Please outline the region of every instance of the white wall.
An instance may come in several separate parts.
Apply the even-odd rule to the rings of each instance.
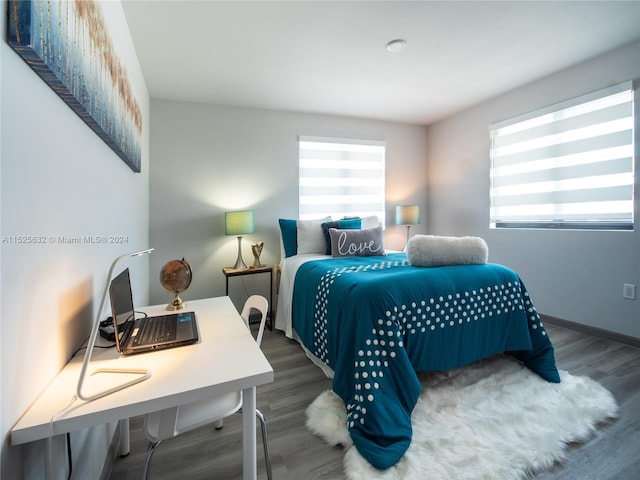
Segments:
[[[1,84],[1,246],[0,320],[1,336],[1,383],[2,478],[44,478],[44,441],[27,446],[11,446],[9,438],[12,427],[88,336],[110,263],[117,255],[148,247],[149,98],[120,2],[104,2],[102,6],[121,60],[125,65],[143,114],[142,173],[134,173],[30,68],[6,43],[6,1],[2,1],[0,26]],[[114,426],[109,425],[72,433],[75,478],[98,478]],[[41,235],[45,237],[95,235],[125,235],[129,240],[123,244],[65,244],[55,240],[40,244],[15,244],[10,240],[20,235]],[[148,259],[137,259],[130,264],[137,301],[146,304],[148,296]],[[29,458],[30,467],[23,471],[23,460]],[[66,477],[65,472],[57,471],[56,478]]]
[[[486,102],[429,127],[428,139],[429,229],[432,234],[476,235],[486,238],[490,251],[490,261],[506,264],[520,273],[540,313],[634,337],[640,337],[640,300],[622,299],[623,282],[640,285],[640,223],[638,219],[640,200],[637,173],[636,184],[635,230],[631,232],[607,232],[518,230],[489,230],[489,143],[488,126],[493,123],[627,80],[640,80],[640,42],[578,65]],[[636,152],[639,146],[638,137],[640,115],[636,114]],[[640,102],[636,91],[636,110]],[[636,154],[636,171],[639,171],[638,158]]]
[[[403,249],[406,229],[395,226],[395,204],[414,203],[426,208],[426,127],[326,116],[290,113],[154,100],[151,107],[150,242],[157,250],[150,260],[151,301],[159,303],[169,302],[172,298],[160,285],[158,278],[161,267],[169,259],[185,257],[191,264],[194,275],[192,286],[181,297],[185,299],[225,295],[225,284],[221,269],[236,262],[237,238],[224,236],[224,211],[239,209],[254,209],[256,232],[244,238],[243,256],[246,262],[253,260],[250,244],[265,241],[261,262],[272,264],[280,260],[278,218],[298,218],[298,135],[307,135],[385,140],[386,144],[386,176],[387,224],[384,243],[387,248]],[[230,280],[230,295],[240,309],[248,293],[269,293],[265,274]],[[412,232],[426,232],[425,222]]]

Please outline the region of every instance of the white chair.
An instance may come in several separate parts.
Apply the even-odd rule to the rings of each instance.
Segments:
[[[163,441],[207,424],[214,423],[217,429],[223,427],[223,419],[239,411],[242,405],[242,392],[238,391],[175,407],[145,415],[144,426],[144,431],[150,442],[147,451],[143,475],[144,480],[149,479],[149,469],[152,456],[159,444]],[[248,329],[251,311],[258,310],[261,316],[256,342],[260,347],[268,310],[268,301],[263,296],[253,295],[248,298],[240,314]],[[260,411],[256,409],[256,415],[260,422],[267,473],[267,478],[271,480],[271,467],[265,419]]]

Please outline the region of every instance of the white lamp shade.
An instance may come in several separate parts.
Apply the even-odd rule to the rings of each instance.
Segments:
[[[416,225],[420,223],[420,207],[417,205],[400,205],[396,207],[396,225]]]
[[[225,235],[241,235],[254,233],[254,214],[252,210],[246,210],[244,211],[234,211],[225,213]]]

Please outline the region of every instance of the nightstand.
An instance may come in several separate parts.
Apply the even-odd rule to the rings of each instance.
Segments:
[[[273,267],[269,265],[263,265],[263,266],[252,268],[235,269],[231,267],[226,267],[222,269],[225,276],[226,284],[226,295],[229,296],[229,278],[232,277],[257,274],[268,273],[269,275],[270,295],[269,300],[268,325],[270,330],[273,330],[273,277]]]

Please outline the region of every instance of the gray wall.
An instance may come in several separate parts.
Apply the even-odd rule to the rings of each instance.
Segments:
[[[224,211],[239,209],[254,209],[256,232],[243,238],[243,256],[246,262],[253,259],[250,244],[265,241],[261,262],[272,264],[280,260],[278,218],[298,218],[298,135],[307,135],[385,140],[386,144],[386,176],[387,224],[384,243],[387,248],[403,249],[406,229],[395,225],[395,205],[402,203],[420,204],[424,210],[427,206],[426,127],[335,117],[205,105],[189,103],[153,100],[151,109],[150,242],[157,250],[150,260],[150,285],[152,302],[163,303],[171,300],[171,296],[161,287],[158,278],[162,265],[170,259],[185,257],[191,264],[194,275],[192,286],[181,297],[185,299],[225,295],[225,284],[221,269],[234,263],[237,251],[237,239],[224,236]],[[266,275],[230,279],[230,295],[239,309],[249,293],[269,293]],[[426,233],[426,222],[412,229],[416,233]]]
[[[428,142],[429,229],[432,234],[477,235],[486,238],[490,251],[490,261],[510,266],[518,272],[527,286],[538,310],[545,314],[634,337],[640,337],[640,301],[622,298],[623,283],[640,284],[640,237],[638,216],[640,201],[637,172],[636,179],[635,231],[631,232],[609,232],[516,230],[489,230],[489,143],[488,126],[493,123],[627,80],[640,80],[640,42],[627,47],[578,65],[486,102],[429,127]],[[638,120],[640,116],[636,112],[636,152],[638,152]],[[636,91],[636,111],[640,102]],[[636,154],[636,173],[640,155]]]
[[[135,174],[31,69],[4,41],[0,44],[1,68],[1,219],[0,223],[1,281],[0,285],[1,377],[2,479],[44,478],[46,441],[14,447],[9,442],[10,430],[88,336],[109,266],[116,256],[148,246],[148,167],[149,97],[132,45],[120,2],[104,2],[103,8],[143,113],[142,173]],[[75,478],[98,478],[114,426],[108,425],[72,433]],[[45,244],[15,244],[10,239],[20,235],[67,236],[98,235],[125,235],[129,240],[123,244],[66,244],[50,240]],[[148,259],[139,258],[130,264],[136,300],[144,305],[148,298]],[[1,1],[0,38],[6,39],[7,1]],[[67,478],[64,469],[54,471],[54,478]],[[22,470],[26,458],[30,468]]]

